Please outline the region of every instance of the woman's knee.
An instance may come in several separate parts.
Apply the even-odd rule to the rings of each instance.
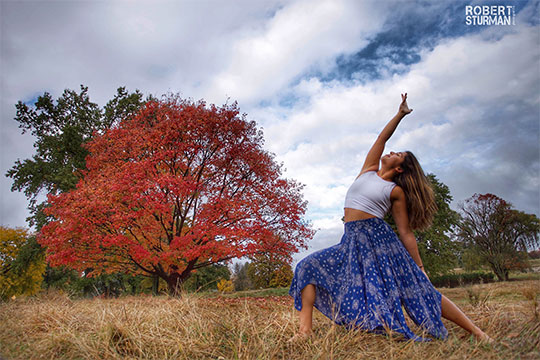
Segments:
[[[302,299],[302,303],[305,304],[309,305],[313,305],[315,300],[316,294],[316,290],[315,285],[311,284],[307,284],[302,290],[301,293]]]

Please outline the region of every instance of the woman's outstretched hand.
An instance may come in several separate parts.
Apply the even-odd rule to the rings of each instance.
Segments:
[[[409,109],[407,102],[407,93],[403,94],[401,94],[402,100],[402,101],[399,107],[399,113],[405,115],[406,115],[412,112],[413,110],[414,109]]]

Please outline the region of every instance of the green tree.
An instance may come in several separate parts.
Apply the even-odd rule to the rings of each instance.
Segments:
[[[500,281],[508,280],[509,271],[515,268],[522,268],[526,266],[528,249],[539,245],[540,220],[533,214],[527,214],[512,208],[511,204],[493,194],[476,194],[459,205],[463,215],[459,236],[465,245],[471,248],[479,255],[483,262],[487,263]]]
[[[458,263],[458,256],[460,248],[459,242],[455,240],[454,234],[458,226],[460,217],[458,213],[450,208],[450,204],[453,199],[451,195],[448,186],[438,180],[434,174],[428,174],[427,176],[433,188],[438,211],[435,213],[432,226],[425,231],[416,233],[419,245],[419,249],[427,272],[431,275],[440,275],[446,273],[455,268]]]
[[[42,286],[47,289],[51,288],[60,289],[72,296],[85,297],[101,296],[108,297],[118,296],[124,294],[128,294],[132,295],[151,292],[152,286],[152,279],[141,275],[134,276],[117,272],[109,274],[103,274],[96,276],[88,276],[77,271],[63,266],[58,267],[47,267],[44,276],[44,280]],[[164,282],[161,287],[167,288]]]
[[[13,179],[11,191],[23,191],[29,201],[29,208],[31,215],[27,220],[30,226],[35,226],[38,231],[49,221],[42,211],[47,205],[47,201],[37,202],[38,195],[44,192],[48,194],[56,194],[74,189],[80,178],[80,170],[85,169],[85,161],[88,151],[82,145],[88,142],[92,138],[95,131],[101,133],[117,123],[120,119],[134,115],[144,103],[142,94],[137,91],[130,93],[123,87],[119,88],[114,98],[107,103],[103,109],[91,101],[88,95],[88,88],[81,85],[81,89],[79,93],[73,90],[66,89],[56,101],[46,91],[32,106],[20,101],[15,105],[17,110],[15,119],[19,124],[23,134],[29,131],[36,139],[34,145],[36,152],[31,158],[23,161],[17,160],[12,168],[5,175]]]
[[[71,294],[74,293],[73,286],[77,281],[80,276],[77,271],[71,269],[64,266],[55,267],[51,267],[47,265],[46,269],[44,273],[43,287],[48,290],[50,288],[62,290]]]
[[[463,267],[466,271],[471,271],[478,270],[482,269],[483,266],[488,264],[484,260],[484,258],[473,248],[467,246],[463,246],[461,254],[461,263]]]
[[[427,177],[433,189],[438,210],[434,215],[433,222],[431,226],[425,231],[415,231],[418,247],[425,269],[429,276],[439,275],[447,273],[454,268],[458,263],[458,255],[460,250],[460,246],[459,242],[453,240],[453,235],[459,223],[459,214],[450,208],[450,204],[453,198],[450,193],[448,186],[438,180],[434,174],[428,174]],[[390,213],[384,218],[392,227],[397,232],[397,228]]]
[[[190,291],[197,291],[204,290],[217,289],[217,283],[222,279],[229,280],[231,275],[227,265],[215,264],[209,266],[198,269],[187,279],[183,285],[185,290]]]
[[[247,270],[248,275],[252,283],[255,288],[266,288],[291,285],[289,284],[292,279],[292,270],[290,265],[287,260],[268,252],[264,253],[261,253],[253,257],[251,262]]]
[[[144,291],[144,286],[140,283],[144,280],[144,276],[134,276],[129,274],[125,274],[118,272],[108,274],[102,274],[94,276],[88,276],[84,274],[75,277],[68,288],[68,292],[73,295],[88,297],[99,296],[108,298],[113,297],[117,297],[123,294],[136,294]]]

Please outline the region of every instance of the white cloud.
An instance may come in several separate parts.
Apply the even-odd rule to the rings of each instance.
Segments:
[[[289,4],[278,11],[265,27],[252,32],[232,44],[233,50],[230,58],[223,59],[227,64],[206,89],[210,98],[220,98],[227,94],[243,102],[257,101],[273,95],[311,67],[324,68],[333,65],[333,61],[337,55],[357,50],[367,44],[369,35],[373,34],[384,24],[385,16],[383,8],[375,6],[375,2],[369,1],[304,0]]]

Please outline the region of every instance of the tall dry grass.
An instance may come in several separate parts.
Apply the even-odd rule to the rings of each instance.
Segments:
[[[142,296],[113,299],[90,299],[72,300],[58,293],[51,293],[32,298],[20,299],[0,304],[0,354],[6,359],[273,359],[525,359],[540,359],[540,322],[538,318],[538,302],[540,283],[536,280],[486,284],[454,289],[439,289],[457,303],[477,324],[498,341],[496,345],[477,344],[464,330],[445,320],[450,335],[447,341],[434,341],[430,343],[401,342],[393,338],[359,331],[348,331],[334,324],[317,312],[314,317],[314,335],[307,341],[294,344],[286,343],[298,328],[297,315],[289,296],[273,296],[262,298],[207,298],[195,295],[187,295],[180,299],[161,297]]]

